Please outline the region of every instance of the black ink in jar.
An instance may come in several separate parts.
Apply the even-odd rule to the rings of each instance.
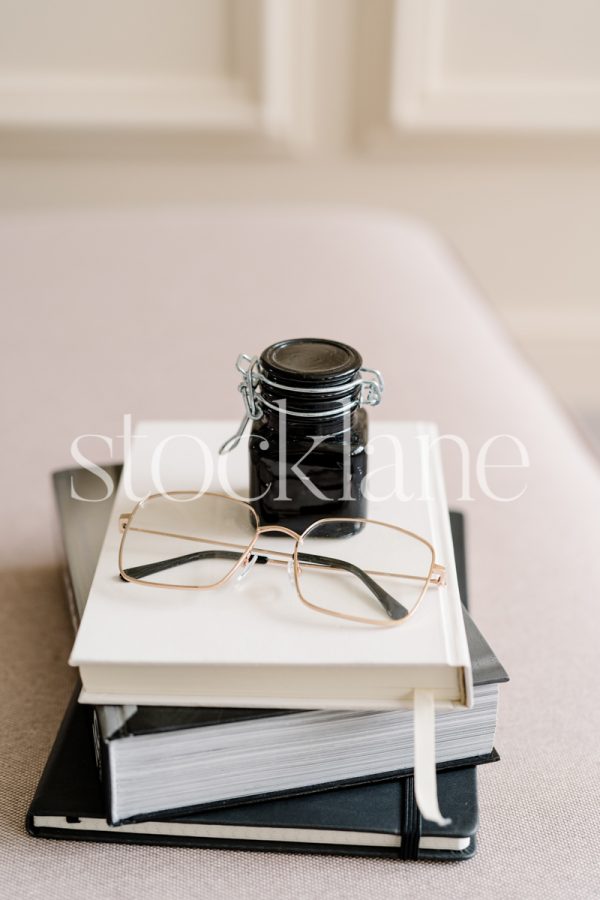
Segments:
[[[240,386],[247,413],[236,436],[222,448],[222,453],[236,445],[249,419],[253,421],[249,442],[249,498],[262,524],[278,524],[300,533],[320,518],[337,517],[363,518],[367,516],[367,500],[363,490],[367,467],[368,416],[364,406],[379,404],[383,387],[381,375],[375,370],[364,368],[360,353],[342,342],[312,338],[302,338],[278,342],[268,347],[258,358],[240,357],[237,365],[244,378]],[[337,522],[331,529],[331,537],[353,534],[362,527],[361,523]]]

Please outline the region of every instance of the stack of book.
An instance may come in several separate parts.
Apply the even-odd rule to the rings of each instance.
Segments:
[[[144,493],[151,451],[174,433],[170,423],[147,423],[140,429],[146,436],[129,460],[129,475],[115,465],[104,470],[116,486],[115,498],[102,499],[106,485],[85,468],[54,475],[71,612],[78,633],[71,662],[79,667],[81,681],[71,701],[27,817],[28,832],[43,837],[407,858],[465,859],[474,854],[478,822],[476,766],[499,759],[494,747],[499,684],[509,678],[468,612],[463,517],[447,509],[438,455],[409,449],[432,430],[423,424],[381,425],[380,432],[395,435],[405,450],[404,499],[377,500],[377,518],[412,528],[432,541],[448,573],[448,584],[426,600],[412,622],[386,631],[315,621],[289,597],[285,572],[256,572],[242,583],[198,595],[139,588],[120,581],[117,568],[118,514],[132,510],[128,492]],[[439,804],[446,821],[429,821],[420,814],[415,779],[428,735],[420,735],[412,700],[418,690],[435,700],[435,759]],[[198,458],[192,459],[188,442],[168,460],[170,488],[186,488],[198,483]],[[208,446],[217,448],[230,423],[179,423],[175,431],[201,435]],[[369,465],[385,470],[390,466],[384,448]],[[241,493],[244,477],[242,467],[231,479]]]

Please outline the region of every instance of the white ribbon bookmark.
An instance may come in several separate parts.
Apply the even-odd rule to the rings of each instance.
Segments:
[[[414,789],[416,801],[422,817],[441,826],[450,825],[451,819],[443,817],[440,811],[438,802],[435,757],[435,707],[433,694],[426,690],[414,690]]]

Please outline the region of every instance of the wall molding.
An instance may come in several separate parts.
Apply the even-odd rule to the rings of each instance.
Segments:
[[[248,137],[300,146],[310,141],[310,130],[306,123],[304,98],[299,93],[298,68],[302,66],[307,43],[305,30],[312,25],[312,0],[259,0],[258,46],[251,48],[258,74],[258,88],[236,73],[225,69],[215,76],[138,78],[106,76],[91,78],[84,76],[54,77],[41,73],[14,76],[0,75],[0,130],[78,131],[129,131],[192,132],[200,136],[234,138]]]
[[[393,128],[401,132],[453,131],[492,131],[497,130],[528,133],[549,131],[572,132],[600,132],[600,80],[529,81],[449,79],[442,74],[440,63],[443,44],[444,18],[451,8],[447,0],[394,0],[394,16],[391,45],[389,117]]]

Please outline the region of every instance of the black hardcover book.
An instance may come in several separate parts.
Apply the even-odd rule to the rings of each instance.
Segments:
[[[77,692],[70,703],[26,818],[27,831],[35,837],[178,846],[260,850],[413,859],[463,860],[474,855],[478,818],[476,768],[468,767],[440,773],[438,777],[438,790],[441,807],[452,820],[450,825],[443,827],[421,820],[414,799],[412,778],[406,778],[204,811],[193,814],[118,826],[107,824],[105,800],[96,765],[91,723],[92,708],[77,704]]]
[[[411,774],[412,722],[410,711],[364,713],[186,707],[98,706],[94,720],[97,752],[105,787],[108,819],[113,825],[274,797],[285,797],[347,785],[407,776]],[[84,502],[71,498],[72,485],[79,496],[91,498],[105,487],[95,475],[81,469],[55,473],[54,482],[66,560],[66,579],[75,623],[83,611],[110,512],[111,501]],[[481,764],[498,758],[492,746],[497,700],[497,684],[508,676],[465,609],[465,621],[474,674],[475,709],[459,713],[460,729],[470,735],[483,726],[476,752],[457,752],[456,713],[438,713],[436,731],[439,739],[438,770]],[[450,513],[458,576],[464,604],[467,600],[463,515]],[[350,770],[338,775],[335,761],[345,754],[361,759],[360,775]],[[375,756],[366,766],[362,761],[371,748],[388,747],[388,757]],[[152,780],[153,763],[157,758],[157,737],[161,747],[160,780]],[[313,762],[298,779],[298,762],[311,756]],[[120,475],[120,465],[106,468],[116,484]],[[178,761],[173,771],[165,772],[165,758]],[[296,780],[291,786],[285,774],[293,767]],[[228,771],[227,785],[219,785],[223,771]],[[215,735],[218,743],[218,755],[210,749]],[[185,771],[180,778],[180,762],[185,759]]]

